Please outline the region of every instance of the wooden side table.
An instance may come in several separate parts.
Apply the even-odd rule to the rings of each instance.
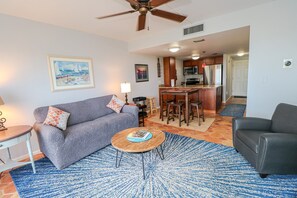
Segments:
[[[30,126],[25,125],[22,125],[18,126],[8,127],[7,130],[1,131],[0,132],[0,149],[4,149],[7,148],[9,158],[4,164],[0,166],[0,172],[16,167],[25,165],[31,163],[32,167],[34,173],[36,173],[32,150],[31,148],[30,139],[32,127]],[[30,161],[26,162],[20,162],[12,160],[9,148],[10,147],[20,143],[26,141],[26,143],[30,159]]]

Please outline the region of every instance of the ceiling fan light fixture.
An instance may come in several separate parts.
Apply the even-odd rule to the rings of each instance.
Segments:
[[[168,49],[170,50],[169,51],[173,53],[178,52],[180,49],[180,47],[172,47]]]
[[[200,58],[199,55],[192,55],[192,59],[194,60],[198,60]]]

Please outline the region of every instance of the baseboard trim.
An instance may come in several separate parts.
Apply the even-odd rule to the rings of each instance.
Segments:
[[[23,155],[13,159],[13,160],[17,161],[26,160],[24,159],[29,159],[29,154],[24,154],[26,155]],[[39,150],[37,150],[33,152],[33,156],[39,154],[43,153]]]
[[[233,97],[231,96],[226,100],[225,104],[229,102],[228,101]]]

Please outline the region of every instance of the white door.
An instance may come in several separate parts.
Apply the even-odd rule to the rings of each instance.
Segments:
[[[232,81],[232,95],[235,96],[247,96],[247,90],[248,72],[248,60],[244,60],[236,61],[237,60],[233,61],[233,65],[232,76],[233,76]]]

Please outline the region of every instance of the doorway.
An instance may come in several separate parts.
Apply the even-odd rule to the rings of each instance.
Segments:
[[[247,93],[248,75],[248,60],[235,60],[233,61],[232,74],[232,96],[235,97],[247,97]]]

